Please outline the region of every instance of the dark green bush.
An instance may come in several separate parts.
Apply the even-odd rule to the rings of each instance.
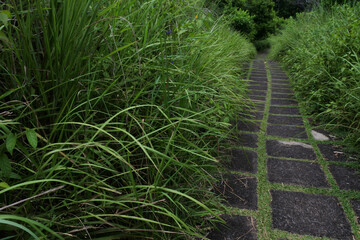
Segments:
[[[237,30],[245,34],[254,41],[259,40],[263,40],[267,38],[270,34],[275,32],[277,19],[276,14],[274,10],[274,2],[271,0],[222,0],[218,2],[218,6],[222,9],[222,13],[230,16],[230,21],[232,26]]]
[[[254,17],[250,15],[247,11],[241,9],[237,9],[236,11],[235,9],[231,15],[231,25],[234,30],[244,33],[250,40],[253,40],[255,36],[256,32],[256,26],[254,22]]]

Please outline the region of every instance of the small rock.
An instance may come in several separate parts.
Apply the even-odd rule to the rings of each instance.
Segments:
[[[280,143],[284,145],[293,146],[301,146],[308,149],[312,149],[314,148],[310,145],[305,143],[293,141],[277,141]]]
[[[313,137],[314,137],[315,140],[322,141],[328,141],[330,140],[329,137],[328,137],[325,135],[316,131],[312,130],[311,132]]]

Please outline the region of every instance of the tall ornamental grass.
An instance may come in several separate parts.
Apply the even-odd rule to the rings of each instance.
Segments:
[[[272,45],[271,56],[281,61],[290,73],[298,96],[305,104],[310,113],[314,113],[317,119],[321,120],[330,126],[341,127],[349,132],[348,140],[359,148],[360,144],[360,48],[360,4],[335,5],[331,8],[318,7],[314,12],[298,14],[295,20],[290,18],[281,33],[271,39]]]
[[[229,124],[239,112],[248,107],[245,102],[245,85],[240,79],[241,63],[247,61],[255,54],[253,46],[243,37],[229,30],[221,18],[216,18],[209,9],[204,8],[202,0],[132,0],[128,1],[106,0],[27,0],[19,1],[11,0],[1,5],[0,17],[0,233],[9,239],[185,239],[204,236],[212,221],[219,221],[216,216],[221,209],[220,200],[211,192],[218,156],[219,144],[229,136]]]

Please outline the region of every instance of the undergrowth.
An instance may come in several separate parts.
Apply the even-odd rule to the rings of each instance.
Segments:
[[[280,61],[290,73],[295,89],[296,94],[306,107],[309,113],[314,114],[315,119],[325,124],[330,128],[339,128],[347,132],[347,139],[355,148],[359,148],[360,144],[360,53],[360,21],[358,17],[360,13],[360,4],[346,4],[342,5],[335,5],[331,8],[319,6],[317,10],[307,13],[298,14],[296,19],[289,19],[280,34],[271,38],[272,46],[270,56]]]
[[[240,81],[241,65],[255,55],[254,47],[242,36],[229,30],[226,22],[212,14],[210,10],[203,7],[203,1],[168,0],[112,1],[96,0],[72,1],[43,0],[23,1],[12,0],[2,6],[0,22],[0,187],[0,232],[8,239],[86,239],[183,239],[203,236],[221,208],[220,201],[211,191],[218,158],[218,146],[229,134],[230,122],[241,111],[249,107],[245,104],[245,84]]]

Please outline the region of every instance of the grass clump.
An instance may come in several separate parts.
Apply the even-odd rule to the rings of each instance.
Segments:
[[[320,7],[314,12],[298,14],[296,19],[288,19],[285,27],[279,35],[271,38],[272,48],[270,55],[274,58],[282,62],[291,75],[297,95],[303,102],[309,112],[315,114],[317,120],[321,120],[329,126],[339,127],[348,131],[348,141],[359,148],[360,140],[360,116],[359,112],[360,106],[360,57],[359,53],[360,47],[360,23],[358,19],[360,12],[360,4],[346,4],[342,5],[335,5],[330,8]]]
[[[255,55],[254,47],[242,37],[228,29],[221,19],[217,20],[208,9],[203,8],[203,1],[166,0],[118,1],[87,0],[81,1],[34,0],[30,1],[9,1],[1,10],[0,35],[0,101],[0,231],[8,239],[22,239],[31,236],[36,239],[127,239],[131,238],[180,239],[203,236],[211,219],[219,210],[219,202],[210,190],[214,180],[212,174],[216,168],[218,143],[229,135],[229,122],[243,109],[247,108],[245,101],[245,84],[240,81],[241,64]]]

